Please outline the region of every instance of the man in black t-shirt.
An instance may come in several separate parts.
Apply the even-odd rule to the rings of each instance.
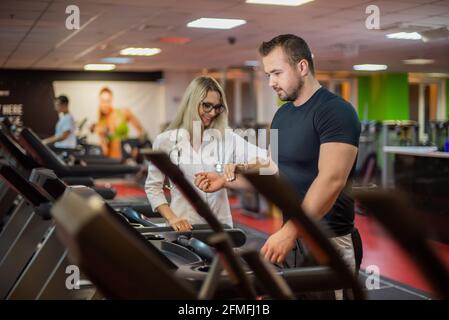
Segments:
[[[259,49],[262,59],[265,72],[269,78],[269,84],[276,92],[282,101],[287,101],[275,114],[271,127],[278,130],[278,166],[280,174],[284,176],[303,198],[302,207],[307,214],[322,223],[332,235],[331,240],[351,268],[355,271],[355,257],[351,235],[354,225],[354,212],[353,201],[347,193],[355,165],[361,128],[356,112],[350,104],[322,87],[314,76],[314,66],[311,52],[306,42],[301,38],[294,35],[280,35],[267,42],[262,43]],[[274,263],[282,263],[295,245],[295,241],[302,236],[291,221],[285,221],[283,227],[268,238],[261,250],[262,256]],[[229,182],[215,173],[198,173],[195,183],[204,192],[213,192],[222,187],[230,187],[237,182]]]
[[[355,264],[351,235],[353,228],[354,214],[353,201],[346,193],[354,168],[358,147],[360,131],[360,123],[354,109],[350,104],[321,86],[314,76],[314,66],[311,52],[307,44],[303,39],[293,35],[280,35],[267,42],[262,43],[259,49],[262,59],[265,72],[269,78],[269,84],[276,92],[282,101],[288,101],[276,113],[272,122],[272,129],[278,129],[278,164],[280,173],[288,180],[303,197],[302,207],[307,214],[323,223],[333,235],[332,242],[337,246],[343,257],[352,268]],[[294,246],[295,240],[302,236],[292,222],[286,221],[282,228],[268,238],[260,252],[273,263],[281,263]]]
[[[319,174],[320,151],[323,144],[330,143],[343,143],[357,147],[360,132],[356,113],[351,105],[321,86],[306,102],[299,106],[295,106],[293,102],[286,103],[276,112],[270,128],[278,130],[278,162],[280,174],[285,177],[302,197],[306,196],[307,192]],[[321,222],[333,235],[340,236],[350,233],[353,228],[354,211],[352,199],[348,197],[344,188],[330,210],[322,217]],[[336,157],[333,161],[340,161]],[[353,175],[351,170],[349,178]]]

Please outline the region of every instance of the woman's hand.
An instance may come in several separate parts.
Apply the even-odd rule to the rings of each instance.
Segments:
[[[168,222],[173,229],[173,230],[178,231],[184,232],[189,231],[192,229],[192,226],[187,219],[175,217],[168,219]]]
[[[174,212],[171,209],[167,203],[164,203],[157,207],[156,210],[158,212],[164,217],[172,228],[176,231],[188,231],[192,229],[192,226],[188,220],[184,218],[178,218]]]
[[[219,175],[218,173],[214,172],[203,172],[195,174],[195,185],[202,191],[210,193],[215,192],[225,187],[226,181],[226,180],[225,176]]]

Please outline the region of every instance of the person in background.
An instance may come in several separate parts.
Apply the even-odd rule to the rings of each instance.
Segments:
[[[125,108],[118,109],[113,107],[113,94],[110,88],[105,87],[100,90],[99,96],[100,100],[99,109],[99,117],[94,129],[97,134],[98,134],[102,151],[108,157],[122,159],[122,141],[128,139],[129,129],[128,124],[130,123],[137,130],[139,137],[144,137],[144,132],[143,127],[131,111]]]
[[[52,145],[56,148],[65,149],[75,149],[77,144],[76,133],[76,125],[73,116],[69,112],[69,99],[64,95],[59,95],[55,100],[55,109],[59,115],[59,119],[56,125],[55,130],[55,134],[52,136],[43,140],[44,143],[48,145]]]

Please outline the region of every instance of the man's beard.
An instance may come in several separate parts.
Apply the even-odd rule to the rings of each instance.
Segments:
[[[290,90],[292,91],[283,91],[286,93],[285,96],[278,95],[281,101],[295,101],[298,97],[299,93],[301,90],[304,84],[304,79],[300,76],[299,75],[297,84]]]

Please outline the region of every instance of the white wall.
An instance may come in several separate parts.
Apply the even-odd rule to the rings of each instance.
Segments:
[[[164,78],[163,82],[165,89],[164,106],[165,104],[165,117],[164,121],[168,122],[173,120],[180,103],[183,95],[186,89],[189,84],[195,77],[198,73],[187,71],[164,71]]]
[[[275,113],[278,109],[277,100],[277,95],[273,89],[268,85],[268,80],[266,76],[262,70],[257,70],[255,74],[255,87],[257,103],[257,122],[271,124],[271,122]]]

